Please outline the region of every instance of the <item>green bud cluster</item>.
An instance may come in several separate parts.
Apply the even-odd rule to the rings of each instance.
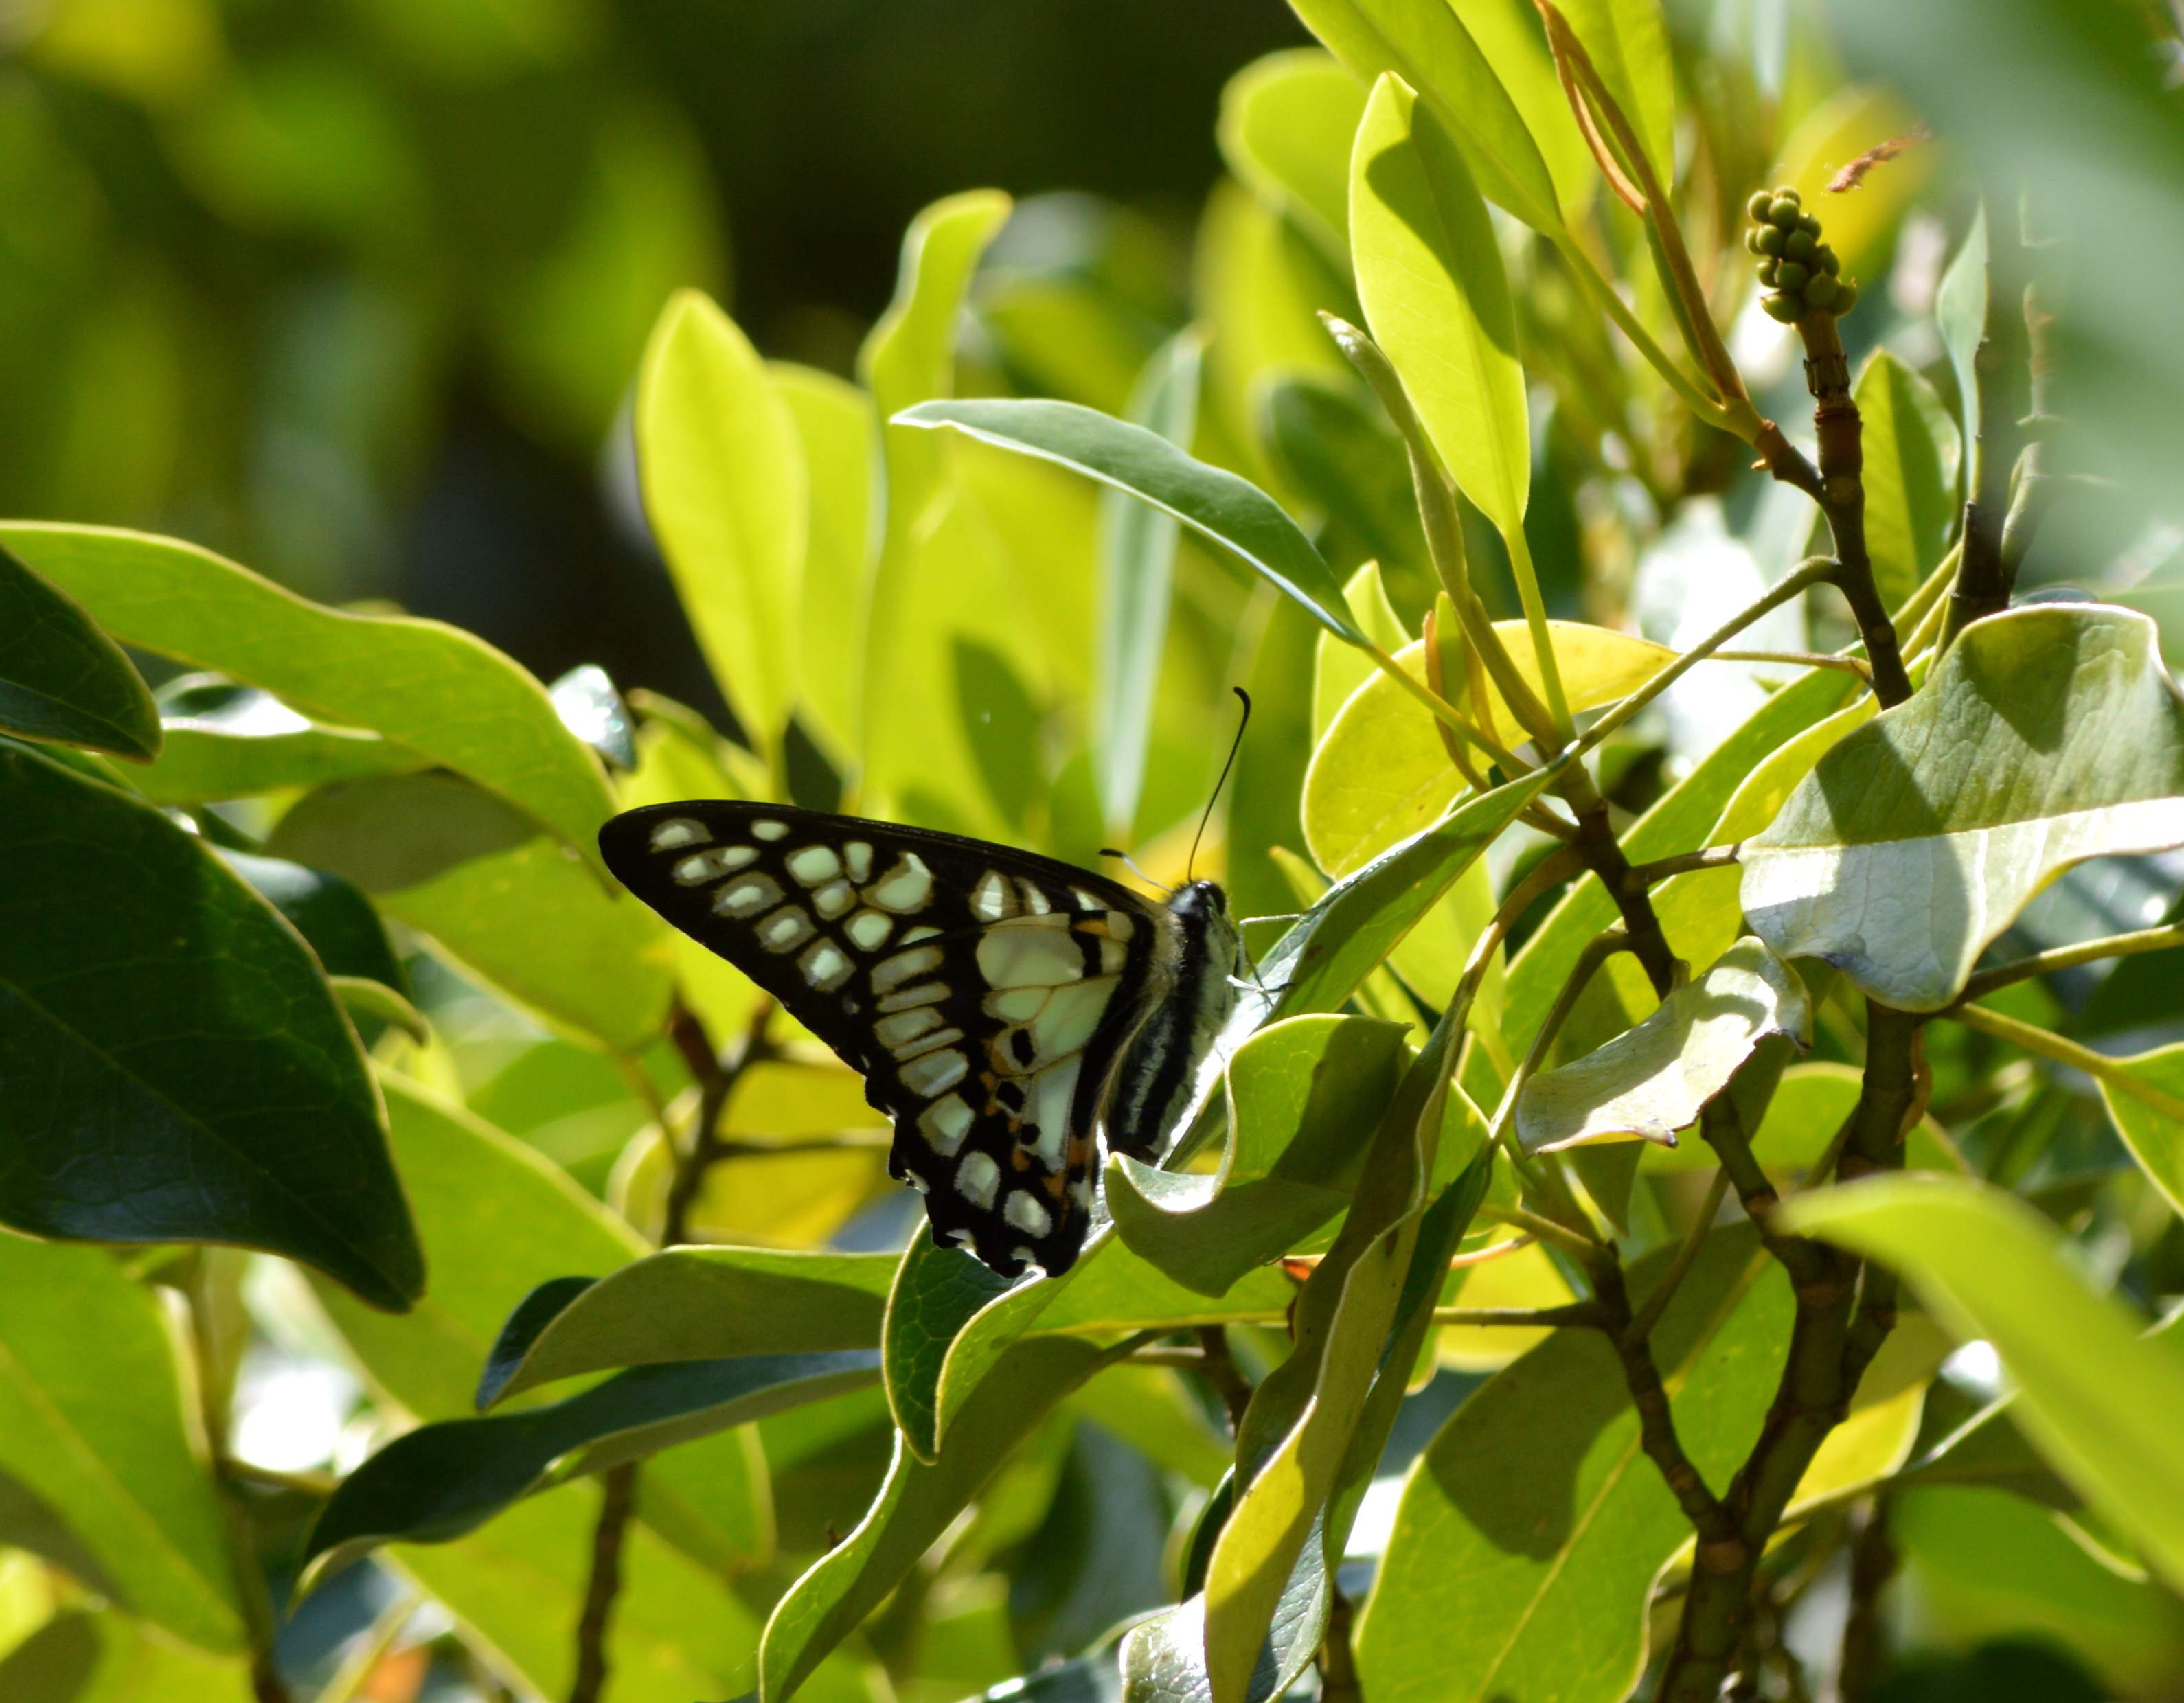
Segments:
[[[1769,290],[1760,303],[1771,318],[1789,324],[1811,313],[1824,311],[1837,317],[1849,311],[1858,298],[1858,285],[1840,276],[1840,263],[1833,249],[1821,240],[1820,220],[1803,210],[1797,190],[1787,186],[1753,193],[1746,209],[1754,225],[1746,233],[1746,247],[1754,257],[1759,281]]]

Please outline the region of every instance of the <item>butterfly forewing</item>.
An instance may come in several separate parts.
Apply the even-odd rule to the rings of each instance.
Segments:
[[[1144,1018],[1164,914],[1117,884],[1060,863],[967,839],[785,807],[702,800],[651,807],[616,817],[601,832],[601,849],[617,877],[671,922],[736,965],[866,1077],[867,1097],[895,1121],[889,1171],[923,1191],[935,1239],[967,1244],[995,1270],[1013,1276],[1032,1263],[1056,1273],[1072,1262],[1088,1227],[1096,1165],[1095,1113],[1119,1049]]]

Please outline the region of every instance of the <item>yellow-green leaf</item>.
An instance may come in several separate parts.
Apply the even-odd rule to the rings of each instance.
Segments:
[[[1343,165],[1365,103],[1357,81],[1331,54],[1304,48],[1266,55],[1235,75],[1223,90],[1217,136],[1227,165],[1262,201],[1295,219],[1338,263],[1346,261],[1348,248],[1347,186]]]

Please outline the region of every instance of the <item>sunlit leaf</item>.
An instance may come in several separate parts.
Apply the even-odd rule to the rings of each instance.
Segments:
[[[1312,699],[1312,743],[1315,749],[1349,698],[1374,676],[1373,664],[1357,649],[1324,631],[1316,635]],[[1408,639],[1385,594],[1379,565],[1368,561],[1353,574],[1345,586],[1345,598],[1359,626],[1372,642],[1391,654],[1400,652]]]
[[[1223,91],[1217,135],[1228,167],[1261,199],[1301,223],[1337,262],[1346,261],[1348,243],[1347,188],[1342,166],[1365,103],[1357,80],[1334,57],[1317,50],[1290,50],[1259,58],[1231,78]]]
[[[832,752],[846,759],[854,755],[856,734],[857,670],[867,574],[877,542],[878,439],[878,415],[868,394],[826,372],[788,363],[773,363],[767,370],[800,442],[809,504],[797,630],[799,710]]]
[[[1660,0],[1558,0],[1559,9],[1585,50],[1608,92],[1630,123],[1656,179],[1665,186],[1675,181],[1675,78]]]
[[[1749,936],[1666,999],[1644,1022],[1585,1056],[1529,1078],[1517,1098],[1516,1127],[1526,1152],[1536,1154],[1599,1142],[1637,1138],[1674,1146],[1677,1133],[1695,1125],[1708,1102],[1724,1091],[1763,1042],[1771,1036],[1786,1036],[1802,1046],[1810,1045],[1812,1020],[1809,1000],[1794,970]]]
[[[1929,384],[1885,349],[1875,353],[1860,373],[1853,396],[1863,420],[1867,541],[1879,590],[1889,608],[1896,608],[1939,565],[1959,507],[1955,499],[1958,454],[1958,433]]]
[[[2110,1117],[2138,1165],[2176,1210],[2184,1214],[2184,1043],[2114,1060],[2114,1068],[2145,1092],[2128,1093],[2125,1085],[2103,1077],[2097,1083]]]
[[[197,676],[173,682],[160,693],[164,737],[159,757],[131,780],[155,803],[187,804],[424,768],[430,760],[408,748],[370,732],[315,724],[262,690]]]
[[[1917,695],[1838,743],[1743,855],[1742,903],[1755,930],[1784,955],[1825,957],[1865,993],[1904,1010],[1936,1010],[1956,997],[1978,955],[2054,874],[2086,858],[2162,849],[2184,842],[2184,705],[2163,665],[2150,620],[2113,607],[2046,605],[2013,609],[1968,627]]]
[[[2020,1390],[2014,1416],[2050,1461],[2106,1517],[2136,1540],[2154,1567],[2173,1583],[2184,1578],[2184,1451],[2173,1418],[2184,1406],[2184,1366],[2170,1344],[2144,1342],[2126,1311],[2095,1291],[2059,1254],[2054,1229],[2011,1196],[1978,1183],[1933,1177],[1886,1177],[1798,1197],[1783,1216],[1797,1230],[1837,1242],[1897,1267],[1959,1340],[1991,1341]]]

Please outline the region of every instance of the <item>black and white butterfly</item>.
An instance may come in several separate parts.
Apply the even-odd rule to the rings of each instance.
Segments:
[[[783,806],[733,801],[687,801],[632,810],[606,823],[599,843],[610,868],[630,890],[671,923],[736,966],[865,1077],[867,1099],[894,1120],[889,1173],[924,1193],[934,1241],[967,1246],[997,1273],[1013,1277],[1032,1266],[1058,1275],[1076,1260],[1091,1222],[1102,1135],[1111,1149],[1149,1158],[1193,1092],[1200,1067],[1234,1005],[1245,957],[1222,890],[1212,882],[1189,882],[1162,905],[1068,864],[965,838]]]

